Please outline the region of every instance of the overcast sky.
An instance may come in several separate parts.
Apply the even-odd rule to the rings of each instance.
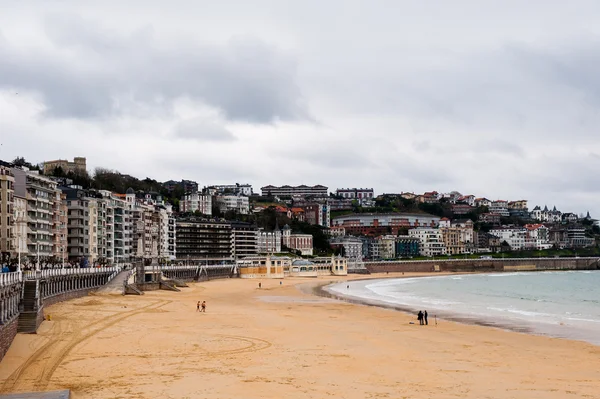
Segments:
[[[600,216],[598,173],[600,169],[600,1],[488,1],[383,1],[169,1],[85,2],[78,1],[22,2],[0,1],[0,159],[9,160],[22,155],[32,162],[85,155],[90,171],[99,165],[142,178],[196,180],[200,184],[252,183],[257,192],[262,185],[324,184],[332,191],[339,187],[373,187],[377,192],[457,191],[493,199],[527,199],[533,205],[556,205],[561,210]]]

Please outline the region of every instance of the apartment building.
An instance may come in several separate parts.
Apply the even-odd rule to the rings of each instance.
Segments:
[[[367,199],[374,199],[374,188],[337,188],[336,191],[336,195],[342,197],[346,199],[354,199],[358,200]]]
[[[527,232],[525,228],[519,227],[498,227],[500,228],[491,229],[489,233],[499,238],[502,242],[506,242],[510,246],[512,251],[517,251],[525,249],[526,234]]]
[[[184,213],[189,212],[189,213],[198,212],[204,215],[208,216],[212,215],[212,195],[206,195],[196,192],[191,193],[185,194],[180,203],[180,212]]]
[[[183,260],[187,259],[198,260],[223,260],[232,258],[232,227],[228,222],[224,221],[214,220],[192,217],[178,218],[176,222],[177,227],[176,231],[177,253],[177,258]]]
[[[28,248],[27,244],[28,234],[27,206],[27,202],[26,198],[15,194],[13,198],[14,202],[13,212],[14,220],[14,228],[13,232],[14,236],[14,253],[16,257],[20,252],[21,258],[28,255]]]
[[[54,235],[53,240],[54,255],[57,259],[61,259],[64,263],[68,258],[68,247],[67,243],[68,237],[68,208],[66,202],[66,195],[61,191],[57,190],[55,194],[53,211],[51,216],[53,224]]]
[[[287,185],[281,186],[275,186],[269,185],[261,188],[261,192],[262,196],[266,196],[289,197],[295,196],[306,197],[310,196],[315,197],[328,197],[328,187],[320,185],[310,186],[303,185],[297,186],[291,186]]]
[[[174,191],[178,187],[182,189],[184,193],[188,193],[197,192],[199,187],[197,182],[189,180],[184,180],[178,181],[170,180],[163,183],[163,187],[170,192]]]
[[[490,213],[495,213],[499,214],[504,217],[509,217],[510,213],[508,209],[508,202],[503,200],[495,200],[497,201],[492,201],[488,208]]]
[[[528,224],[524,226],[526,231],[525,244],[525,249],[530,249],[539,250],[548,249],[552,247],[552,245],[549,240],[549,229],[545,225],[541,224]]]
[[[258,234],[258,229],[256,225],[249,223],[239,222],[231,222],[232,232],[232,255],[235,260],[249,256],[255,256],[259,253]]]
[[[424,214],[395,213],[391,214],[371,214],[366,213],[362,214],[353,214],[340,216],[332,219],[332,226],[340,226],[345,228],[346,234],[357,235],[372,235],[374,236],[386,234],[390,234],[397,235],[400,229],[424,227],[434,228],[439,225],[440,218],[436,216]]]
[[[22,198],[25,198],[27,202],[26,208],[27,214],[27,251],[30,255],[53,256],[56,254],[54,237],[56,224],[53,219],[57,194],[61,192],[57,187],[57,183],[50,179],[39,174],[39,171],[31,171],[26,168],[12,168],[12,172],[14,176],[14,194]]]
[[[253,194],[253,187],[249,184],[242,184],[236,183],[231,185],[213,185],[206,188],[211,195],[223,195],[227,194],[231,195],[235,195],[252,196]]]
[[[420,253],[420,241],[417,237],[413,237],[406,235],[401,235],[396,237],[396,257],[398,258],[418,256]]]
[[[424,228],[409,229],[409,237],[413,237],[419,239],[420,243],[420,253],[421,255],[430,257],[446,255],[446,249],[440,229]]]
[[[91,197],[87,191],[77,187],[70,187],[68,188],[62,188],[65,198],[67,210],[67,256],[70,261],[79,261],[92,263],[98,259],[98,221],[97,216],[98,208],[97,197]]]
[[[224,213],[229,211],[233,211],[238,214],[242,214],[244,215],[249,214],[249,200],[247,196],[239,195],[224,195],[215,197],[217,205],[219,208],[220,212]]]
[[[359,237],[346,236],[342,237],[333,238],[329,241],[332,248],[335,249],[339,249],[342,256],[349,259],[351,261],[363,260],[363,242]]]
[[[380,258],[385,260],[390,259],[394,259],[396,256],[396,236],[390,235],[384,235],[376,238],[375,241],[379,247],[379,254]]]
[[[9,256],[15,252],[15,232],[14,203],[14,191],[15,179],[11,167],[7,164],[2,163],[0,166],[0,255]]]
[[[282,237],[281,230],[277,229],[273,231],[266,231],[262,229],[257,231],[258,243],[258,254],[280,253],[282,251],[281,247],[282,241]]]
[[[300,255],[313,255],[313,236],[309,234],[292,233],[291,228],[287,225],[285,225],[282,231],[282,245],[292,249],[300,251]]]
[[[318,225],[327,228],[331,227],[330,214],[330,207],[326,204],[320,204],[316,203],[314,204],[306,205],[301,208],[304,210],[304,220],[309,223],[314,225]]]

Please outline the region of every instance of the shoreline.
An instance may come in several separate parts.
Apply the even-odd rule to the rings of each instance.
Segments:
[[[434,307],[435,315],[430,311],[430,321],[435,318],[438,321],[445,321],[491,328],[511,332],[564,340],[580,342],[600,347],[600,343],[590,341],[586,339],[563,335],[557,332],[547,332],[536,330],[536,324],[531,322],[529,326],[519,325],[515,322],[509,320],[493,321],[477,316],[469,317],[449,311],[436,309]],[[355,295],[345,295],[342,293],[336,292],[327,288],[341,282],[317,283],[312,288],[311,293],[316,296],[328,298],[357,305],[377,307],[401,312],[408,316],[413,316],[417,324],[416,315],[420,309],[404,304],[397,304],[375,299],[365,298]],[[475,274],[480,275],[497,274],[493,272],[467,272],[465,273],[449,273],[430,275],[386,276],[370,278],[346,280],[350,282],[366,281],[370,280],[374,281],[380,281],[393,279],[410,278],[444,277],[462,274]]]

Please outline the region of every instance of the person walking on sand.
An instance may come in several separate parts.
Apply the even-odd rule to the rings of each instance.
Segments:
[[[201,311],[200,310],[200,301],[198,301],[197,304],[197,312]]]
[[[421,326],[422,325],[424,324],[423,321],[423,316],[424,316],[422,311],[419,311],[418,316],[418,320]]]
[[[206,302],[204,301],[202,301],[201,308],[202,308],[201,312],[206,312]]]
[[[426,310],[424,312],[424,319],[425,325],[428,325],[428,314]]]

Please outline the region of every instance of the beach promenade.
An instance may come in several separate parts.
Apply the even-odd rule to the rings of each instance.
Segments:
[[[600,348],[586,343],[523,334],[486,327],[441,321],[438,325],[419,326],[413,316],[391,310],[342,302],[309,294],[309,284],[345,279],[328,278],[308,279],[264,280],[259,290],[257,280],[231,279],[194,283],[178,292],[151,291],[142,296],[93,295],[46,307],[51,320],[43,322],[37,335],[18,335],[0,366],[0,393],[70,389],[74,399],[93,398],[382,398],[596,398],[600,389]],[[207,301],[207,313],[196,313],[196,302]]]

